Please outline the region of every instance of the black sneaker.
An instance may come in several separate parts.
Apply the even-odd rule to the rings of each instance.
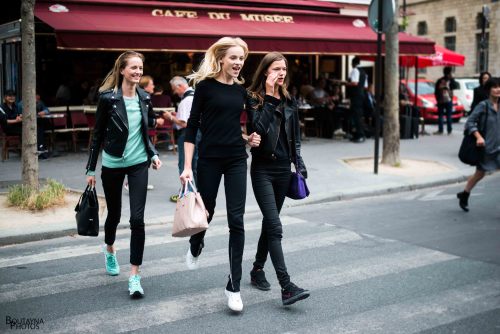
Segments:
[[[251,284],[253,285],[260,290],[266,291],[270,290],[271,285],[270,284],[267,280],[265,276],[265,273],[262,269],[256,270],[255,269],[250,272],[251,280]]]
[[[468,205],[468,201],[470,194],[470,193],[469,193],[465,191],[457,193],[457,197],[459,200],[459,204],[460,208],[466,212],[470,211],[469,210]]]
[[[285,288],[282,288],[282,301],[284,306],[293,304],[298,301],[301,300],[308,298],[310,296],[310,292],[301,288],[297,287],[294,283],[290,282]]]

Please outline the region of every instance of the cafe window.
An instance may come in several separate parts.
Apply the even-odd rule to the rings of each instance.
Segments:
[[[456,21],[455,17],[447,17],[445,20],[445,32],[449,33],[450,32],[456,32]]]
[[[427,22],[425,21],[419,21],[417,25],[417,34],[420,36],[429,34],[428,33],[428,29]]]
[[[444,37],[444,44],[445,48],[449,49],[450,50],[455,51],[456,49],[456,36],[446,36],[448,37]]]

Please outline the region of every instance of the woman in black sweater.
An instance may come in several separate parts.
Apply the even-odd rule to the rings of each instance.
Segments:
[[[242,135],[240,124],[240,115],[244,108],[247,96],[245,89],[240,85],[243,81],[238,78],[248,53],[247,44],[239,38],[222,37],[208,49],[198,71],[189,76],[196,89],[190,116],[187,123],[184,146],[185,150],[184,170],[180,176],[183,185],[188,179],[193,180],[193,175],[191,163],[198,130],[203,134],[199,146],[199,156],[197,168],[198,188],[209,215],[208,219],[210,223],[214,213],[218,188],[223,174],[224,180],[228,224],[230,233],[229,242],[230,274],[225,291],[230,309],[239,312],[243,307],[240,292],[241,268],[244,244],[244,230],[243,217],[245,208],[247,176],[247,155],[245,147],[246,142],[252,147],[259,146],[260,136],[254,133],[247,137]],[[197,269],[199,257],[204,246],[204,231],[190,237],[190,246],[186,255],[186,263],[189,269]]]
[[[282,226],[279,215],[290,183],[291,173],[291,161],[296,162],[296,168],[307,178],[307,171],[300,154],[300,129],[298,115],[297,101],[291,97],[287,90],[288,79],[287,72],[288,65],[284,56],[277,52],[270,52],[262,59],[254,75],[252,84],[249,89],[249,100],[248,107],[251,131],[255,131],[262,136],[262,143],[259,147],[251,149],[252,155],[251,176],[254,193],[259,206],[263,215],[262,229],[253,270],[250,272],[252,284],[262,290],[269,290],[270,286],[265,277],[263,269],[269,251],[281,287],[283,305],[290,305],[309,296],[309,291],[300,288],[291,282],[285,263],[281,244],[282,234]]]

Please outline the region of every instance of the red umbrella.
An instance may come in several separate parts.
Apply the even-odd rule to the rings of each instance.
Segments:
[[[435,53],[429,56],[400,56],[400,66],[409,67],[414,67],[416,59],[418,59],[418,68],[422,68],[436,66],[464,66],[465,60],[465,56],[445,48],[435,43]]]

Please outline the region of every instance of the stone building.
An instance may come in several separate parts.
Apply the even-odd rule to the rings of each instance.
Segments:
[[[466,56],[465,67],[455,67],[455,77],[477,77],[480,71],[481,61],[485,62],[487,70],[495,76],[500,76],[500,0],[406,0],[406,10],[408,17],[408,26],[405,30],[411,34],[428,38],[445,47]],[[488,46],[483,54],[480,47],[482,10],[484,4],[489,8],[489,25],[486,29],[486,34]],[[442,67],[433,67],[422,71],[421,75],[433,80],[442,75]],[[401,8],[404,0],[399,0]]]

